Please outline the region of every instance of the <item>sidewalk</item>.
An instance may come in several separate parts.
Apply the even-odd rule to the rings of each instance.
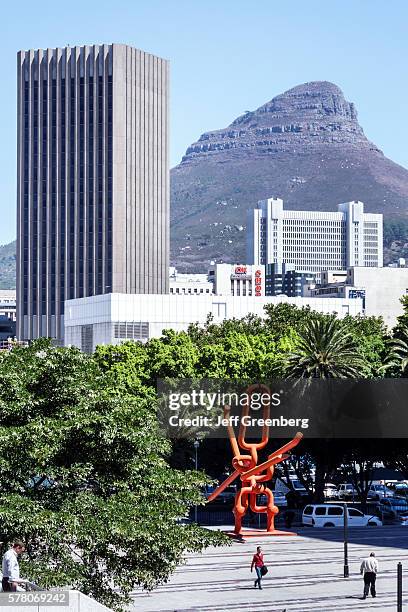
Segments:
[[[231,547],[206,549],[203,554],[189,556],[187,565],[178,569],[170,582],[149,595],[141,592],[135,593],[135,605],[133,609],[149,612],[223,611],[280,612],[312,612],[377,610],[381,612],[396,612],[396,568],[398,560],[404,563],[404,571],[408,570],[408,557],[406,548],[407,530],[399,527],[351,529],[351,543],[349,547],[350,579],[343,579],[343,546],[339,529],[314,530],[301,530],[298,537],[280,537],[252,539],[244,543],[234,542]],[[375,551],[380,564],[380,572],[377,583],[378,597],[374,599],[361,600],[363,584],[359,571],[361,561],[371,550]],[[253,552],[258,544],[263,546],[265,561],[270,571],[263,581],[263,590],[253,589],[254,576],[249,570]],[[408,575],[404,577],[406,586]]]

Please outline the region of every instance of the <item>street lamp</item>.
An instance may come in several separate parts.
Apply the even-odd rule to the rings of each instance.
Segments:
[[[198,439],[197,438],[194,440],[195,458],[195,469],[197,472],[198,468],[198,450],[200,443]],[[197,519],[198,509],[197,505],[195,505],[195,521],[197,524]]]
[[[349,576],[348,553],[348,511],[347,504],[345,503],[343,504],[344,512],[344,578],[348,578]]]

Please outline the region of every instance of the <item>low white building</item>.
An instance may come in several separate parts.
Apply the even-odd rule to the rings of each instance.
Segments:
[[[65,345],[74,345],[86,352],[92,352],[99,344],[117,344],[129,339],[133,340],[146,341],[154,337],[160,337],[164,329],[172,329],[178,331],[186,330],[191,323],[204,324],[210,314],[216,324],[226,319],[241,318],[250,313],[261,316],[265,316],[264,309],[265,304],[276,304],[283,302],[294,304],[299,307],[308,306],[314,310],[326,313],[336,312],[341,318],[347,314],[356,315],[362,312],[362,300],[352,299],[342,299],[328,300],[324,298],[289,298],[285,296],[267,297],[249,296],[183,295],[106,294],[65,301]]]
[[[261,297],[265,296],[265,266],[261,265],[233,264],[224,264],[215,264],[211,265],[208,273],[208,278],[213,282],[214,288],[215,295],[248,297],[249,296]]]
[[[16,322],[16,290],[8,290],[0,289],[0,316],[5,316],[12,321]]]
[[[175,295],[196,295],[207,294],[239,296],[256,296],[261,297],[265,295],[265,266],[258,266],[242,264],[211,263],[207,274],[190,274],[179,273],[174,267],[170,267],[169,278],[169,293]]]
[[[347,280],[347,270],[322,270],[321,275],[321,284],[334,284],[348,281]]]
[[[382,316],[386,325],[391,328],[396,324],[398,316],[402,314],[403,310],[400,300],[404,295],[408,294],[408,268],[382,267],[378,268],[360,267],[352,267],[347,269],[346,279],[342,282],[333,282],[322,285],[317,285],[310,293],[315,297],[341,299],[363,299],[364,314],[368,316]]]
[[[192,295],[209,294],[213,293],[213,283],[208,280],[208,274],[191,274],[179,273],[175,267],[170,267],[169,274],[169,293],[176,295]]]

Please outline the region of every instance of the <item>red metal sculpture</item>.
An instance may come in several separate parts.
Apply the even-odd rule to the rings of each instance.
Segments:
[[[236,494],[233,512],[235,519],[234,535],[240,535],[242,531],[242,520],[249,506],[254,513],[267,513],[267,525],[266,534],[284,534],[289,532],[276,531],[274,524],[274,519],[279,510],[275,505],[272,491],[263,484],[272,479],[274,472],[274,466],[290,457],[286,453],[296,446],[304,436],[299,431],[291,441],[269,455],[267,461],[258,465],[258,451],[263,449],[267,445],[269,437],[269,425],[264,424],[262,430],[262,437],[260,442],[245,442],[247,426],[242,421],[243,417],[248,417],[252,394],[260,391],[271,396],[270,389],[263,385],[253,385],[247,389],[248,400],[243,407],[238,438],[238,443],[230,420],[227,428],[233,454],[232,465],[235,471],[209,496],[208,501],[212,501],[229,485],[239,476],[242,482],[241,488]],[[263,406],[263,422],[270,418],[270,401]],[[257,497],[260,493],[266,495],[267,499],[266,505],[257,505]],[[224,418],[229,420],[230,412],[230,406],[224,406]],[[249,452],[249,454],[242,454],[240,448]]]

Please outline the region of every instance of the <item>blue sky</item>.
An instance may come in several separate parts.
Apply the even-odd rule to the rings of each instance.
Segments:
[[[408,88],[407,62],[408,50],[408,2],[401,0],[250,0],[75,0],[63,3],[46,0],[35,2],[22,0],[2,4],[2,20],[0,25],[2,90],[0,113],[2,120],[1,154],[0,245],[15,238],[16,149],[16,53],[18,49],[40,48],[80,44],[124,42],[171,60],[171,164],[176,166],[187,147],[205,131],[226,126],[239,114],[258,107],[276,95],[298,84],[313,80],[328,80],[340,85],[348,99],[356,103],[360,121],[367,135],[393,160],[408,168],[408,131],[407,110]]]

